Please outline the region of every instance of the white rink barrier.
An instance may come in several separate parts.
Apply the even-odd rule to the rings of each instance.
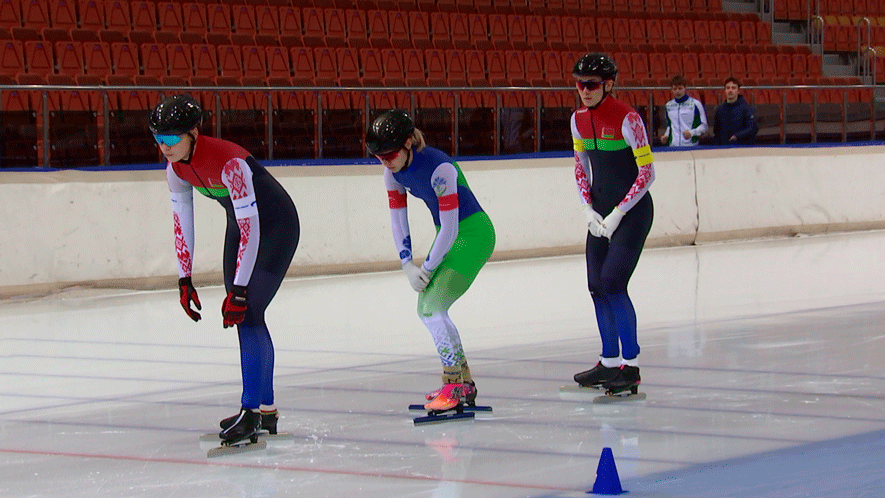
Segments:
[[[885,146],[717,149],[655,153],[656,180],[651,188],[656,217],[647,246],[667,246],[749,238],[885,228]],[[0,296],[47,293],[75,285],[87,286],[143,288],[172,287],[177,276],[168,190],[163,171],[92,171],[0,172]],[[331,166],[290,166],[269,168],[293,197],[301,218],[301,240],[289,275],[326,274],[398,268],[380,164]],[[586,233],[574,179],[574,161],[571,157],[524,159],[499,158],[460,162],[468,181],[497,229],[496,259],[578,253],[582,251]],[[216,203],[195,193],[196,219],[195,278],[201,283],[220,282],[225,213]],[[413,247],[419,255],[429,250],[434,234],[429,213],[419,200],[409,197]]]

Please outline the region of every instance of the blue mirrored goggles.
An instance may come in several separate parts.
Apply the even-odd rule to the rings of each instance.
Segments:
[[[161,145],[165,144],[166,145],[171,147],[179,143],[182,139],[181,135],[165,135],[155,134],[154,137],[157,143]]]

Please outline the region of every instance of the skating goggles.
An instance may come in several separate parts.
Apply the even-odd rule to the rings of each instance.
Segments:
[[[601,87],[604,81],[585,81],[577,80],[577,84],[580,89],[585,89],[591,91],[593,91]]]
[[[399,154],[401,150],[402,149],[397,149],[397,150],[383,154],[376,154],[376,157],[381,160],[387,162],[393,161]]]
[[[180,142],[182,138],[181,135],[165,135],[155,134],[154,137],[157,143],[161,145],[166,145],[171,147],[174,146]]]

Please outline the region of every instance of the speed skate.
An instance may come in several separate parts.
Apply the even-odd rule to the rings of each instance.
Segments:
[[[614,392],[609,390],[604,391],[602,386],[585,387],[578,385],[573,386],[562,386],[559,391],[560,398],[564,400],[575,401],[592,401],[593,403],[602,404],[632,401],[641,401],[646,399],[646,394],[638,392],[638,386],[633,386],[626,390],[618,392]]]
[[[413,422],[415,426],[456,421],[467,421],[474,420],[477,413],[492,413],[492,407],[488,406],[481,406],[465,404],[460,404],[449,410],[438,411],[426,409],[424,405],[419,404],[409,405],[409,411],[424,411],[428,415],[414,418]]]
[[[222,441],[217,434],[206,434],[200,437],[201,444],[207,442],[211,442],[213,447],[207,451],[207,458],[211,458],[267,450],[267,442],[259,439],[259,435],[255,434],[245,439],[234,442]]]

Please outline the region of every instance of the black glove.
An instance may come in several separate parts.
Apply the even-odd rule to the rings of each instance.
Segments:
[[[246,287],[233,285],[231,290],[225,299],[222,306],[223,326],[225,328],[231,327],[242,322],[245,316],[245,312],[247,308],[246,297]]]
[[[197,292],[192,283],[191,277],[179,278],[180,302],[185,311],[192,320],[196,322],[201,319],[201,315],[190,306],[191,302],[195,305],[197,310],[201,310],[201,304],[197,294]]]

